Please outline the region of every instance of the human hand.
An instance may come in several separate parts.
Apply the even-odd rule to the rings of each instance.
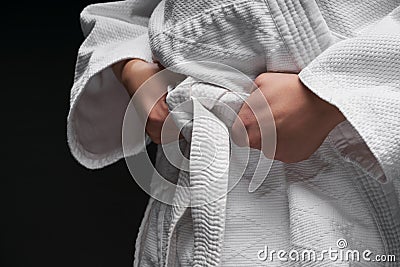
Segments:
[[[234,142],[240,146],[249,146],[257,149],[261,149],[268,158],[273,158],[286,163],[292,163],[307,159],[317,150],[329,133],[336,125],[345,120],[344,116],[336,107],[321,99],[305,86],[300,80],[297,74],[273,73],[263,73],[256,78],[255,83],[259,89],[255,90],[249,97],[239,112],[237,118],[232,127],[232,137]],[[262,145],[261,140],[263,137],[263,143],[272,143],[271,138],[275,137],[273,132],[274,128],[274,122],[276,131],[276,150],[274,156],[271,147]],[[262,125],[257,122],[256,116],[261,123]],[[268,102],[270,111],[268,109],[267,102]]]
[[[169,115],[169,110],[165,101],[166,97],[168,83],[160,78],[149,79],[163,69],[163,67],[157,63],[151,63],[138,59],[130,59],[113,64],[113,70],[117,78],[124,86],[131,97],[135,95],[133,99],[135,107],[139,115],[143,120],[147,119],[145,128],[146,132],[153,142],[159,144],[161,143],[161,133],[163,130],[163,142],[169,142],[176,139],[179,135],[178,130],[172,119]]]

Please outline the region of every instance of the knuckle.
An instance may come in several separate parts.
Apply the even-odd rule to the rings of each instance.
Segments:
[[[246,117],[242,119],[243,124],[246,129],[247,129],[251,128],[252,124],[252,121],[247,117]]]
[[[149,113],[148,119],[150,122],[159,124],[164,122],[164,118],[158,114],[158,113],[153,110]]]
[[[132,60],[127,62],[124,69],[125,69],[125,73],[130,76],[134,77],[134,75],[138,75],[139,74],[144,70],[144,65],[145,67],[146,62],[139,60]]]
[[[261,147],[260,148],[261,140],[261,136],[259,132],[255,132],[257,133],[253,133],[248,137],[249,139],[249,145],[251,148],[260,149]]]
[[[256,87],[260,87],[261,83],[262,85],[262,81],[263,79],[261,75],[262,75],[262,74],[258,76],[257,77],[254,81],[254,83],[258,86]]]
[[[150,137],[152,141],[156,144],[161,144],[161,138],[158,136],[152,136],[154,137]]]
[[[260,86],[263,82],[263,81],[269,77],[270,73],[263,73],[259,74],[256,78],[255,81],[254,81],[257,86]]]
[[[248,129],[252,127],[254,123],[254,116],[252,112],[251,111],[247,111],[245,112],[239,116],[240,121],[244,128],[248,130]]]

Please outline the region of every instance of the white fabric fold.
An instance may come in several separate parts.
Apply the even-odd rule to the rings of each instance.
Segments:
[[[70,108],[67,127],[68,142],[73,155],[80,163],[89,168],[101,168],[114,162],[123,157],[121,142],[122,123],[126,108],[129,102],[129,96],[123,86],[115,77],[110,66],[119,61],[130,58],[139,58],[151,62],[152,57],[147,34],[147,26],[149,18],[155,6],[159,1],[152,1],[131,0],[127,1],[90,5],[81,12],[81,25],[85,36],[85,40],[79,50],[76,65],[74,83],[71,91]],[[136,152],[140,152],[144,147],[143,140],[137,140]]]
[[[400,255],[400,211],[397,197],[399,193],[394,190],[392,182],[397,183],[400,176],[400,139],[398,138],[400,129],[400,6],[383,18],[365,29],[358,35],[342,41],[330,47],[315,59],[305,68],[299,74],[301,80],[307,87],[324,100],[338,107],[358,133],[352,133],[353,136],[358,134],[376,159],[371,161],[365,155],[353,161],[364,168],[370,170],[373,179],[380,180],[380,184],[374,184],[367,180],[358,180],[359,185],[376,216],[377,223],[381,230],[389,254]]]
[[[172,215],[166,248],[167,254],[166,266],[175,266],[175,256],[168,256],[176,254],[176,248],[173,243],[177,223],[189,206],[193,223],[194,240],[193,261],[193,266],[219,266],[220,262],[223,241],[225,222],[226,196],[228,192],[228,183],[230,167],[230,140],[228,126],[232,124],[234,119],[233,113],[237,112],[244,99],[239,96],[225,97],[232,92],[224,88],[190,78],[188,78],[168,92],[167,103],[171,109],[171,113],[179,128],[183,128],[183,132],[187,133],[186,137],[190,142],[189,157],[190,161],[189,172],[180,172],[178,186],[174,199]],[[181,107],[190,102],[191,110]],[[231,110],[230,116],[226,110]],[[234,111],[230,109],[233,107],[237,109]]]
[[[129,98],[112,73],[110,66],[121,59],[136,57],[151,61],[151,52],[167,67],[190,60],[207,60],[225,64],[237,69],[253,80],[259,73],[269,71],[298,72],[303,83],[322,98],[338,107],[350,121],[336,128],[318,153],[305,162],[291,165],[278,163],[273,177],[279,185],[279,179],[288,184],[288,203],[284,203],[283,192],[264,205],[289,206],[287,211],[280,210],[278,221],[290,219],[290,242],[313,244],[320,239],[325,242],[341,234],[354,238],[353,246],[359,247],[357,240],[385,248],[384,253],[400,255],[400,191],[399,92],[399,27],[400,1],[360,2],[362,15],[346,0],[333,1],[338,5],[325,0],[311,1],[268,0],[257,1],[235,0],[230,1],[210,0],[201,1],[188,5],[186,0],[163,1],[153,13],[158,1],[131,0],[90,6],[82,13],[82,26],[86,39],[79,52],[74,83],[71,95],[71,109],[68,119],[68,138],[72,153],[82,164],[90,168],[99,168],[112,163],[122,157],[121,138],[122,119]],[[174,200],[176,205],[171,208],[154,200],[150,201],[137,242],[134,266],[175,266],[179,265],[218,266],[221,262],[226,206],[225,198],[191,209],[190,216],[193,226],[193,260],[190,264],[183,264],[178,245],[179,236],[176,227],[187,212],[191,201],[202,203],[204,194],[219,195],[225,187],[227,177],[222,175],[219,186],[213,187],[215,177],[201,169],[204,154],[195,149],[199,140],[207,146],[216,141],[223,146],[217,166],[225,166],[229,147],[223,132],[232,120],[214,100],[202,101],[202,96],[221,100],[237,112],[242,102],[224,87],[244,96],[250,94],[236,74],[196,63],[186,68],[174,68],[178,72],[197,79],[201,76],[206,83],[201,83],[193,100],[193,114],[189,114],[180,122],[185,123],[193,117],[194,121],[187,131],[192,149],[185,152],[193,158],[190,167],[193,172],[167,172],[178,177],[178,184],[194,190],[177,191]],[[330,183],[338,176],[340,183],[352,188],[351,194],[361,194],[363,201],[354,196],[355,209],[368,221],[364,227],[334,194],[341,194],[340,187]],[[166,97],[170,108],[180,103],[184,88],[176,88]],[[261,186],[254,194],[269,194],[268,179],[249,184],[252,190]],[[224,123],[216,128],[195,118],[200,114]],[[323,212],[323,225],[310,226]],[[329,211],[314,210],[314,201],[322,201],[320,205]],[[287,170],[300,170],[304,177],[299,182],[297,173]],[[165,158],[160,158],[159,167],[168,166]],[[143,148],[143,140],[138,140],[137,152]],[[240,213],[231,206],[231,215]],[[348,233],[346,229],[354,229],[354,235]],[[341,161],[339,167],[330,161]],[[324,206],[325,200],[335,204]],[[186,237],[185,242],[190,243],[192,238]],[[243,192],[237,197],[248,197]],[[305,240],[304,230],[310,235]],[[343,194],[343,199],[353,199]],[[318,180],[314,176],[325,175]],[[255,262],[246,259],[246,264]],[[397,266],[394,262],[386,266]],[[341,138],[334,139],[335,134]]]
[[[230,144],[229,133],[227,127],[214,115],[202,106],[198,100],[192,96],[193,104],[193,128],[191,142],[190,165],[190,187],[194,237],[193,266],[219,266],[221,254],[225,223],[226,196],[228,189],[229,158]]]

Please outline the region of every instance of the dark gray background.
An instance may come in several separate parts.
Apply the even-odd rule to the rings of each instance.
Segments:
[[[66,142],[66,119],[69,107],[69,92],[72,85],[74,68],[78,48],[83,39],[79,23],[79,13],[87,5],[95,1],[10,1],[2,5],[2,36],[1,40],[2,52],[2,119],[3,153],[1,181],[1,205],[0,266],[50,266],[54,267],[71,266],[114,266],[132,266],[134,243],[148,197],[136,184],[130,176],[124,160],[109,167],[94,171],[88,170],[78,164],[71,156]]]

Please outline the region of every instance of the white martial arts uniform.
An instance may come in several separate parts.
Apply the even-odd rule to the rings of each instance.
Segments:
[[[292,165],[275,161],[268,176],[254,192],[249,192],[254,165],[259,159],[253,155],[239,184],[227,196],[207,205],[190,208],[179,208],[150,199],[137,241],[134,266],[386,266],[399,266],[400,254],[400,11],[400,0],[357,1],[341,0],[201,0],[197,1],[173,0],[130,0],[88,6],[81,14],[82,28],[86,38],[79,51],[71,97],[71,108],[68,120],[68,138],[72,153],[82,164],[90,168],[101,168],[123,157],[121,142],[122,119],[130,98],[109,68],[114,63],[127,58],[140,58],[151,62],[152,53],[165,66],[192,60],[204,60],[222,63],[234,67],[254,79],[257,74],[268,71],[298,73],[303,83],[323,99],[338,107],[347,119],[335,128],[317,151],[307,160]],[[274,250],[312,249],[318,252],[336,246],[337,239],[346,239],[349,249],[370,250],[375,254],[392,254],[398,257],[397,263],[320,261],[316,262],[262,262],[256,255],[265,245]],[[247,91],[240,92],[240,84],[235,83],[235,73],[218,73],[208,76],[210,68],[198,64],[177,70],[194,80],[203,75],[209,77],[206,83],[199,82],[192,94],[203,95],[224,101],[237,111],[242,102],[232,96],[230,89],[248,95]],[[227,124],[220,129],[193,123],[192,141],[215,140],[221,146],[216,165],[227,166],[230,143],[220,132],[229,126],[218,106],[194,100],[193,113],[209,115],[220,113],[218,117]],[[223,188],[210,188],[212,176],[209,172],[191,173],[171,167],[162,151],[157,152],[157,169],[168,177],[176,177],[178,183],[191,185],[198,194]],[[190,97],[184,87],[178,86],[168,95],[167,102],[171,109]],[[195,151],[190,151],[191,168],[196,169],[199,158]],[[139,140],[132,154],[143,151],[143,141]],[[230,178],[227,174],[221,181],[221,187]],[[200,180],[205,183],[196,187],[195,182]]]

